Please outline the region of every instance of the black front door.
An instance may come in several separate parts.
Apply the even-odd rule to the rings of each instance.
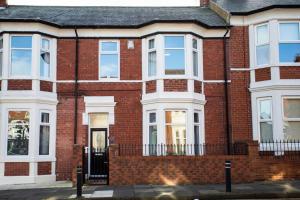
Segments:
[[[90,179],[107,179],[108,177],[108,158],[107,137],[107,129],[91,129],[90,158]]]

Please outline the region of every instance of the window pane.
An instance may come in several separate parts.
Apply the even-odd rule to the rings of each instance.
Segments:
[[[284,139],[287,140],[300,140],[300,123],[299,121],[295,122],[294,122],[288,121],[290,122],[284,122],[284,126],[283,130],[284,134]]]
[[[269,36],[268,25],[264,25],[262,26],[258,26],[257,29],[257,45],[259,45],[269,43]]]
[[[181,124],[185,124],[186,120],[186,112],[184,111],[166,111],[165,116],[166,114],[166,123]]]
[[[283,100],[284,112],[284,117],[287,118],[300,118],[300,99],[285,99]],[[300,131],[299,129],[299,133],[300,135]]]
[[[185,74],[185,61],[184,50],[165,50],[165,74]]]
[[[30,36],[13,36],[11,40],[11,47],[14,48],[32,48],[32,37]]]
[[[11,64],[12,72],[11,70],[12,75],[30,75],[31,73],[31,61],[32,55],[31,50],[12,50],[11,57],[12,55],[11,62],[12,62]]]
[[[116,54],[111,54],[109,55],[101,55],[100,57],[101,61],[100,72],[100,77],[103,78],[111,77],[112,78],[117,78],[118,76],[118,55]]]
[[[3,39],[0,39],[0,49],[3,49]]]
[[[8,116],[8,123],[9,121],[8,130],[7,151],[7,155],[28,155],[29,132],[29,112],[23,111],[9,111]]]
[[[155,46],[155,41],[156,40],[153,39],[149,40],[148,47],[149,49],[153,49]]]
[[[193,39],[193,48],[196,49],[197,49],[198,44],[196,39]]]
[[[199,113],[194,113],[194,123],[199,123]]]
[[[104,113],[97,113],[95,114],[91,114],[89,115],[90,121],[90,125],[92,128],[96,128],[107,127],[108,125],[108,115]]]
[[[41,52],[40,59],[40,76],[45,77],[50,77],[50,53],[48,52]]]
[[[156,53],[154,50],[152,53],[151,51],[148,55],[148,76],[155,76],[156,74]]]
[[[262,46],[257,46],[256,49],[256,55],[257,65],[269,64],[269,45],[264,45]]]
[[[117,51],[117,42],[102,42],[101,45],[101,50],[104,51]]]
[[[198,53],[193,51],[193,74],[194,76],[198,76]]]
[[[273,133],[272,122],[262,122],[261,121],[260,126],[261,142],[264,142],[273,141]]]
[[[47,50],[51,49],[50,48],[50,41],[47,39],[42,39],[42,49]]]
[[[156,113],[150,113],[149,116],[149,122],[151,123],[155,123],[156,121]]]
[[[184,37],[182,36],[165,36],[165,48],[184,48]]]
[[[2,68],[3,58],[3,54],[4,53],[0,52],[0,76],[2,76]]]
[[[280,26],[280,40],[288,41],[289,40],[299,40],[299,23],[281,23]]]
[[[39,155],[49,155],[49,142],[50,130],[50,126],[40,126],[40,130],[39,147]]]
[[[149,144],[157,144],[157,126],[149,126]]]
[[[186,127],[184,126],[167,125],[166,128],[166,144],[172,144],[179,145],[186,144]]]
[[[271,104],[271,100],[263,100],[261,101],[260,102],[260,119],[270,119],[272,118],[271,113],[272,106]]]
[[[281,43],[280,45],[279,43],[280,62],[300,62],[300,44],[296,43],[295,44],[289,43],[291,44],[285,43]]]
[[[198,155],[199,155],[200,151],[200,145],[199,147],[200,142],[199,127],[200,126],[194,126],[194,138],[195,142],[194,140],[195,148],[194,146],[195,150],[195,154]]]
[[[41,113],[41,122],[44,123],[49,123],[49,113]]]

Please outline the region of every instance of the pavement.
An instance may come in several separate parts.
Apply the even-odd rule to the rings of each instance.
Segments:
[[[231,193],[225,193],[225,184],[203,185],[183,185],[177,186],[155,185],[114,186],[83,186],[83,197],[80,199],[101,199],[105,200],[116,199],[124,200],[131,199],[141,200],[160,199],[177,199],[179,200],[214,199],[284,199],[289,198],[300,199],[300,180],[295,181],[262,182],[258,182],[245,184],[233,184]],[[55,184],[49,185],[24,185],[0,186],[0,199],[11,199],[38,200],[43,199],[47,200],[68,199],[76,199],[76,189],[71,187],[71,183],[67,182],[56,182]]]

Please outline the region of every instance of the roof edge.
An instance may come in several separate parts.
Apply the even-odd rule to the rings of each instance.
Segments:
[[[249,15],[254,14],[265,11],[277,8],[300,8],[300,4],[298,5],[273,5],[258,9],[247,12],[231,12],[230,11],[231,15],[240,16],[245,16]]]

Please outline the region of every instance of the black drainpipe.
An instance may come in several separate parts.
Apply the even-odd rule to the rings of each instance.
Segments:
[[[223,37],[224,58],[224,84],[225,102],[225,106],[226,124],[226,133],[227,151],[229,156],[231,153],[231,142],[230,125],[230,116],[229,109],[228,92],[228,79],[227,64],[228,60],[227,51],[227,41],[226,37],[229,32],[230,29],[227,24],[226,30],[227,28],[226,32]]]
[[[77,144],[77,130],[78,122],[77,124],[78,112],[77,114],[78,110],[78,60],[79,42],[78,37],[77,28],[75,27],[76,40],[75,61],[75,78],[74,95],[75,100],[74,105],[74,144]]]

